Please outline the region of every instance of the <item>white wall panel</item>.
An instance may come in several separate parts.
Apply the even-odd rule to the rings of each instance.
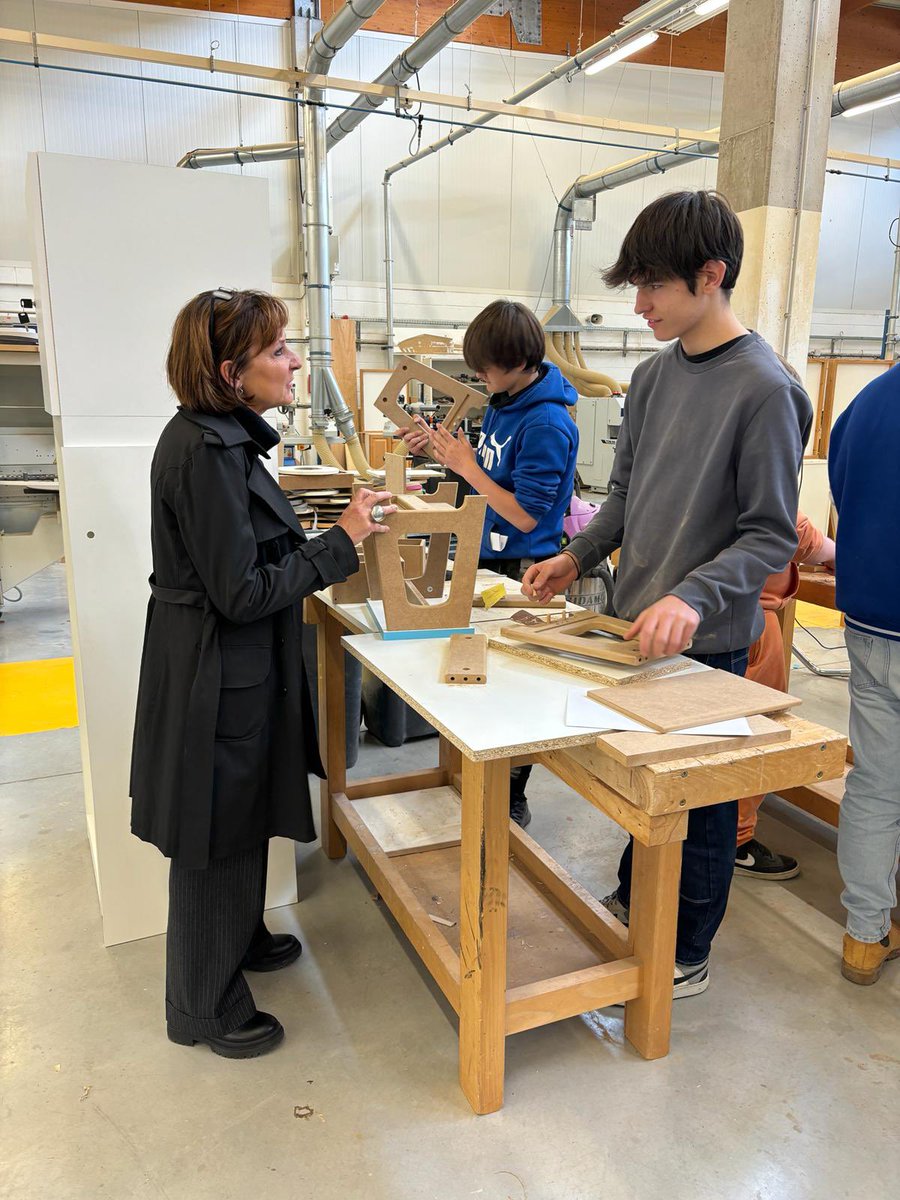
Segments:
[[[488,129],[476,131],[445,150],[439,156],[440,265],[439,284],[449,287],[469,287],[503,295],[510,287],[510,202],[515,182],[512,171],[512,139],[495,131],[509,124],[499,117]],[[442,88],[462,96],[471,77],[472,94],[501,98],[514,90],[501,54],[452,46],[441,56],[450,63],[442,62]]]
[[[573,126],[552,126],[542,122],[516,122],[516,129],[529,131],[532,136],[517,136],[512,139],[511,248],[509,287],[512,292],[549,300],[552,286],[552,266],[548,266],[552,244],[552,232],[559,200],[570,184],[580,173],[583,131]],[[585,81],[583,74],[577,74],[570,83],[563,79],[552,84],[523,103],[570,112],[580,112],[583,108]],[[515,59],[515,91],[527,86],[549,68],[543,56],[517,55]],[[551,140],[564,137],[571,140]]]
[[[44,149],[44,139],[41,98],[41,77],[33,68],[0,64],[0,261],[23,261],[29,258],[25,197],[25,162],[27,153]],[[31,0],[0,0],[0,22],[4,27],[28,29],[33,25]],[[2,43],[2,56],[17,59],[28,57],[23,46]]]

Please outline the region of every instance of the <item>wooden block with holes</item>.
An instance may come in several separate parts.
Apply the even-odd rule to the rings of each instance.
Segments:
[[[448,641],[442,673],[442,681],[449,684],[485,684],[487,680],[487,638],[482,634],[452,634]]]

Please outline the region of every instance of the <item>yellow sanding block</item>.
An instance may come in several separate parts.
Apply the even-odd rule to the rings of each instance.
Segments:
[[[506,597],[506,588],[504,583],[500,582],[489,586],[480,592],[480,598],[485,609],[489,609],[499,601]]]

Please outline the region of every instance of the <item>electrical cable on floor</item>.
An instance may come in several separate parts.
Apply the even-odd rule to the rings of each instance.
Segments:
[[[17,586],[11,589],[19,594],[14,599],[10,593],[3,593],[2,597],[4,602],[13,603],[17,603],[21,601],[23,597],[21,589]]]
[[[844,642],[836,646],[830,646],[819,639],[812,631],[812,629],[805,626],[795,617],[794,623],[802,630],[806,633],[824,650],[831,651],[846,650],[846,643]]]

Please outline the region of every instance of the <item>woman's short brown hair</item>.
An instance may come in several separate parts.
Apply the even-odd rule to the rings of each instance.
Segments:
[[[288,309],[280,299],[262,291],[244,290],[223,293],[201,292],[184,306],[175,319],[166,365],[169,384],[182,406],[193,411],[227,414],[242,403],[234,384],[227,382],[222,376],[219,365],[230,360],[232,379],[236,378],[262,349],[278,339],[288,320]]]
[[[477,372],[493,366],[509,371],[524,365],[526,370],[537,370],[545,357],[545,336],[543,328],[531,310],[521,303],[497,299],[480,312],[468,326],[463,343],[463,356],[468,366]]]

